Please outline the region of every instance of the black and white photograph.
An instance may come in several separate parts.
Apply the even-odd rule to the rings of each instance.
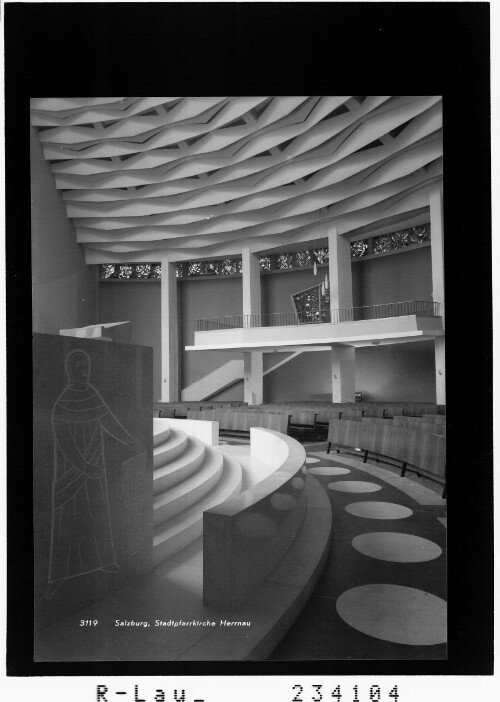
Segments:
[[[442,96],[340,96],[311,96],[32,98],[31,105],[34,390],[35,566],[36,614],[35,661],[142,660],[445,659],[447,636],[446,531],[446,401]]]
[[[124,3],[108,4],[100,30],[87,2],[79,10],[89,9],[83,74],[64,64],[64,46],[83,40],[83,24],[63,25],[61,51],[47,57],[34,43],[20,73],[40,60],[61,65],[62,77],[43,86],[24,78],[22,106],[24,170],[23,214],[18,253],[7,247],[7,349],[19,375],[23,364],[15,356],[22,337],[32,370],[31,394],[13,397],[13,371],[7,367],[9,414],[21,404],[26,432],[32,432],[32,465],[11,466],[24,437],[17,419],[9,440],[7,509],[22,477],[32,476],[21,516],[31,544],[24,565],[25,628],[32,636],[17,646],[21,593],[10,588],[10,665],[14,675],[86,674],[86,669],[128,675],[126,665],[171,674],[229,674],[229,663],[241,675],[303,670],[455,675],[466,656],[472,675],[490,671],[492,534],[491,411],[491,343],[490,217],[487,192],[478,197],[468,165],[473,148],[481,183],[489,157],[488,136],[457,128],[457,98],[445,80],[426,73],[418,80],[357,74],[350,65],[340,80],[297,71],[296,81],[237,80],[244,50],[224,53],[215,18],[203,41],[215,47],[211,60],[226,67],[231,79],[203,82],[203,55],[190,56],[200,75],[182,64],[186,46],[170,62],[172,76],[155,66],[143,83],[113,73],[113,44],[97,46],[97,35],[120,39],[115,8],[136,9],[139,24],[155,15],[180,20],[189,8],[206,18],[210,3]],[[12,278],[13,255],[30,270],[29,299],[12,308],[12,297],[23,283]],[[252,4],[214,3],[220,17],[227,6],[238,37]],[[257,3],[259,19],[279,5],[296,16],[322,3]],[[366,699],[398,699],[398,690],[379,678],[363,694]],[[12,583],[20,580],[21,532],[8,542]],[[484,565],[475,582],[466,556],[475,550]],[[467,490],[479,506],[466,535],[463,521],[469,513]],[[58,32],[42,23],[41,48]],[[461,177],[470,179],[470,203],[456,184]],[[289,700],[310,700],[298,683]],[[341,691],[334,686],[317,694],[340,699]],[[339,3],[361,13],[368,3]],[[32,652],[23,674],[21,648]],[[121,96],[143,89],[150,97]],[[373,3],[390,16],[389,3]],[[486,252],[478,268],[478,246]],[[130,45],[131,64],[139,53]]]

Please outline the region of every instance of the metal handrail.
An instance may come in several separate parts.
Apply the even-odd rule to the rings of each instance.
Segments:
[[[233,315],[197,320],[197,331],[207,331],[244,328],[287,326],[324,323],[340,323],[414,315],[422,317],[440,317],[440,303],[429,301],[414,300],[412,301],[394,302],[377,305],[331,309],[309,309],[302,313],[288,312],[266,314],[238,315]]]

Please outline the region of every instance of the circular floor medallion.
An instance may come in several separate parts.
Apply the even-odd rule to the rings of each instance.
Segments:
[[[403,563],[412,563],[429,561],[439,557],[443,550],[432,541],[414,535],[394,532],[370,532],[353,537],[352,545],[356,550],[364,555],[380,560]]]
[[[349,469],[340,467],[332,466],[318,466],[320,467],[311,468],[308,472],[314,475],[332,476],[349,474],[351,472]]]
[[[411,645],[432,645],[445,643],[447,639],[447,606],[445,601],[427,592],[409,587],[390,584],[370,584],[348,590],[339,597],[336,604],[338,614],[348,625],[361,632],[375,638],[395,643]]]
[[[351,503],[344,508],[349,514],[360,517],[381,520],[391,520],[407,518],[414,513],[410,508],[395,503],[370,501]]]
[[[379,485],[371,482],[350,480],[351,481],[339,481],[327,484],[329,489],[341,492],[356,493],[369,493],[378,491],[383,488]]]

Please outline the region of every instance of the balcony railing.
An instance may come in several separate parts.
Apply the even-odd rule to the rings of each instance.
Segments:
[[[334,309],[305,309],[298,314],[294,312],[277,313],[258,315],[235,315],[197,320],[197,331],[204,331],[223,330],[239,328],[274,327],[324,323],[339,323],[414,315],[422,317],[440,317],[440,303],[428,301],[410,301],[387,303],[379,305]]]

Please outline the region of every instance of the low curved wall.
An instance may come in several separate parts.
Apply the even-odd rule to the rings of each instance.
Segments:
[[[420,430],[397,426],[360,421],[344,420],[331,420],[329,424],[328,442],[335,446],[358,448],[366,451],[396,459],[415,467],[424,474],[442,483],[445,483],[446,453],[446,440],[444,436]]]
[[[206,605],[216,608],[235,609],[259,587],[282,559],[300,531],[307,505],[305,486],[305,450],[298,442],[285,435],[267,429],[251,428],[251,453],[276,467],[272,474],[251,488],[204,513],[203,528],[203,555],[204,601]]]

